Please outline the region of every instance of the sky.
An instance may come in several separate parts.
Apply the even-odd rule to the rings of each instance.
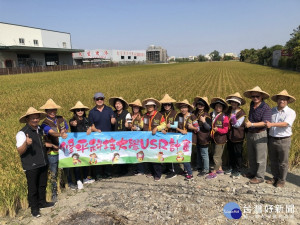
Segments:
[[[99,0],[51,0],[47,1],[35,0],[0,0],[0,22],[10,23],[72,33],[72,47],[82,49],[106,49],[137,50],[146,49],[150,45],[161,46],[167,50],[169,56],[184,57],[208,54],[216,49],[221,53],[237,53],[246,48],[261,48],[265,46],[270,47],[277,44],[285,45],[294,29],[300,25],[300,0],[294,0],[188,0],[109,0],[105,1]]]

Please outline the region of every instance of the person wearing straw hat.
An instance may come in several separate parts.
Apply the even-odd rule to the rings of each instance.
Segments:
[[[175,121],[177,114],[177,112],[174,107],[174,103],[176,103],[176,100],[172,98],[167,94],[165,94],[163,98],[159,101],[161,104],[161,108],[160,112],[164,117],[166,121],[166,127],[163,131],[162,129],[162,133],[166,133],[168,132],[175,133],[178,126],[178,122],[176,121]],[[173,178],[177,176],[175,170],[174,166],[175,166],[177,171],[178,167],[178,164],[170,163],[165,163],[167,174],[165,178],[168,179],[169,179]]]
[[[116,122],[113,126],[113,130],[116,131],[127,131],[129,130],[131,126],[132,120],[130,113],[127,111],[128,107],[128,104],[126,100],[121,97],[111,97],[109,100],[110,105],[114,107],[115,108],[114,115]]]
[[[91,124],[86,116],[86,111],[90,110],[89,109],[88,107],[84,105],[81,101],[78,101],[69,111],[73,112],[73,116],[69,121],[71,132],[86,132],[87,135],[91,134],[92,130],[91,129]],[[73,169],[76,182],[77,182],[77,187],[79,190],[84,188],[83,185],[84,184],[93,183],[95,180],[88,176],[88,167],[81,167],[83,171],[83,184],[82,182],[80,178],[80,167],[73,167],[75,168],[70,168],[71,170]],[[72,182],[72,177],[70,172],[68,178],[68,182],[71,186]]]
[[[177,108],[179,108],[181,112],[177,115],[176,120],[178,123],[178,127],[175,129],[178,131],[182,134],[187,134],[187,132],[192,132],[192,142],[193,146],[195,146],[197,141],[197,137],[196,134],[199,130],[199,126],[198,123],[197,118],[192,112],[194,108],[194,106],[189,103],[188,100],[184,99],[186,100],[180,101],[175,104]],[[190,163],[188,162],[184,164],[184,170],[185,180],[192,180],[193,178],[192,168]]]
[[[95,103],[95,107],[90,110],[89,115],[89,120],[92,125],[92,131],[95,132],[106,132],[112,131],[112,125],[116,123],[116,119],[114,117],[114,113],[111,107],[108,106],[104,104],[105,100],[105,97],[103,93],[99,92],[98,92],[96,93],[95,93],[93,98]],[[100,165],[102,166],[97,166],[95,167],[97,180],[98,179],[105,178],[110,179],[113,177],[111,176],[112,170],[112,166],[110,165]]]
[[[52,201],[56,203],[57,197],[57,181],[58,163],[59,137],[67,138],[68,125],[65,119],[61,116],[57,116],[57,109],[61,109],[61,107],[55,103],[52,99],[48,99],[47,102],[39,109],[44,109],[47,115],[41,126],[45,134],[44,139],[45,137],[45,142],[49,144],[47,147],[48,158],[49,162],[49,168],[51,173],[52,193]]]
[[[110,105],[114,107],[115,108],[114,115],[116,122],[113,126],[113,130],[116,131],[129,131],[131,126],[132,120],[130,113],[127,111],[128,105],[127,101],[121,97],[111,97],[109,100]],[[123,176],[127,174],[128,172],[128,164],[118,164],[120,165],[116,165],[116,170],[117,176]]]
[[[141,129],[140,125],[142,117],[143,116],[142,111],[144,108],[141,103],[140,99],[137,99],[133,102],[129,103],[130,108],[131,106],[132,111],[131,115],[132,119],[131,127],[131,131],[140,131]],[[132,173],[136,176],[145,174],[145,170],[144,163],[137,163],[135,166],[136,168],[134,172]]]
[[[295,122],[296,115],[295,111],[288,106],[288,104],[292,103],[296,100],[294,96],[289,95],[287,91],[284,90],[270,98],[277,103],[277,107],[272,108],[272,117],[271,121],[266,121],[266,127],[270,129],[269,132],[268,146],[269,150],[269,157],[271,165],[271,171],[274,178],[265,182],[269,184],[272,184],[276,187],[284,187],[288,170],[288,166],[289,152],[291,144],[292,127],[294,120]]]
[[[260,87],[257,86],[252,89],[248,90],[244,92],[244,96],[251,99],[249,114],[249,120],[245,122],[246,128],[248,128],[247,137],[247,146],[249,165],[249,173],[242,175],[250,179],[250,184],[258,184],[264,182],[264,177],[266,169],[267,159],[267,142],[268,140],[267,135],[267,131],[265,126],[265,122],[271,120],[271,110],[267,103],[264,102],[265,99],[269,98],[269,94],[264,91],[262,91]]]
[[[46,114],[43,112],[39,111],[32,107],[30,107],[25,114],[20,117],[19,122],[22,123],[26,123],[26,125],[17,133],[16,138],[16,144],[17,150],[21,158],[22,166],[25,172],[27,181],[28,197],[29,206],[31,207],[31,213],[33,217],[40,217],[40,208],[50,207],[55,204],[46,201],[46,192],[48,173],[48,161],[46,149],[42,139],[43,133],[42,129],[38,126],[41,119],[45,118]]]
[[[131,131],[139,131],[142,129],[139,126],[143,115],[142,112],[142,111],[144,108],[141,103],[140,99],[136,99],[134,102],[130,103],[129,104],[130,108],[131,106],[132,111],[131,115],[132,119],[131,127]]]
[[[215,110],[214,111],[210,113],[210,115],[212,119],[212,128],[211,132],[212,144],[213,153],[214,169],[204,178],[208,179],[212,179],[217,177],[217,174],[223,174],[224,172],[222,169],[222,157],[225,145],[227,141],[227,135],[229,124],[229,120],[225,113],[225,112],[228,108],[228,106],[225,100],[219,97],[214,97],[211,101],[210,107]]]
[[[199,126],[199,130],[197,133],[197,167],[199,172],[197,176],[204,176],[208,174],[209,174],[209,156],[208,149],[210,141],[211,121],[211,119],[209,113],[209,105],[208,98],[206,97],[202,97],[198,96],[194,98],[194,102],[193,105],[197,107],[193,113],[196,117],[197,117]]]
[[[223,173],[228,174],[233,178],[238,178],[240,175],[242,167],[243,159],[242,160],[243,143],[245,136],[245,120],[246,114],[244,110],[240,106],[245,104],[246,102],[242,97],[239,92],[230,95],[226,97],[226,101],[230,106],[227,113],[229,118],[229,126],[227,147],[229,163],[231,168]]]
[[[160,105],[159,101],[154,98],[148,98],[144,100],[143,99],[142,106],[146,108],[147,111],[142,118],[140,125],[143,131],[151,131],[154,136],[156,132],[164,130],[166,128],[166,124],[164,116],[159,112],[157,110],[160,106]],[[160,181],[161,177],[161,167],[162,167],[160,163],[149,163],[149,167],[152,174],[148,174],[147,177],[154,177],[155,182],[156,181]]]

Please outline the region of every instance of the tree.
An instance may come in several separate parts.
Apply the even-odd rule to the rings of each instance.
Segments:
[[[230,56],[225,54],[223,57],[224,62],[225,61],[232,60],[235,58],[232,56]]]
[[[221,57],[218,51],[216,50],[215,50],[208,55],[211,57],[212,61],[220,61]]]
[[[207,61],[207,58],[203,55],[200,54],[198,57],[198,61],[201,62]]]

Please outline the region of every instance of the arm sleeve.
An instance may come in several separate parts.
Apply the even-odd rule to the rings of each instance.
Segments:
[[[221,134],[225,134],[228,133],[229,121],[227,116],[225,116],[223,122],[223,128],[218,128],[217,132]]]
[[[238,128],[242,125],[245,119],[245,116],[244,116],[240,118],[239,118],[233,126],[232,124],[233,127]]]
[[[46,136],[47,135],[48,135],[49,130],[51,130],[51,127],[47,125],[43,124],[42,123],[41,127],[43,130]]]
[[[22,146],[26,140],[26,136],[24,132],[23,131],[19,131],[16,136],[16,147],[18,148]]]
[[[160,131],[166,128],[166,123],[163,118],[163,123],[162,121],[158,127],[157,125],[157,130]]]
[[[113,111],[110,107],[110,111],[109,114],[110,118],[115,118],[115,116]]]
[[[93,115],[90,111],[88,118],[89,121],[92,126],[94,124]]]
[[[284,122],[289,123],[287,124],[291,127],[292,126],[294,121],[296,117],[296,114],[294,110],[290,112],[285,119]]]
[[[174,121],[174,124],[172,124],[169,126],[173,129],[179,128],[178,127],[178,121]]]
[[[66,120],[64,120],[65,128],[67,131],[69,128],[69,126]]]
[[[212,122],[211,118],[207,117],[206,116],[206,121],[207,122],[203,123],[203,127],[207,130],[209,130],[207,131],[211,130],[211,126]]]

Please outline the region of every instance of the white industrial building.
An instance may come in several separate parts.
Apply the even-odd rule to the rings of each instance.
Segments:
[[[115,50],[99,49],[95,49],[93,50],[86,50],[83,52],[73,53],[73,58],[76,64],[91,63],[98,63],[112,61],[110,62],[121,63],[144,63],[146,60],[146,51],[144,50]]]
[[[19,25],[0,22],[0,68],[5,68],[29,66],[40,66],[63,65],[73,65],[72,53],[84,51],[81,49],[72,49],[71,37],[70,33],[56,31],[38,28]]]

